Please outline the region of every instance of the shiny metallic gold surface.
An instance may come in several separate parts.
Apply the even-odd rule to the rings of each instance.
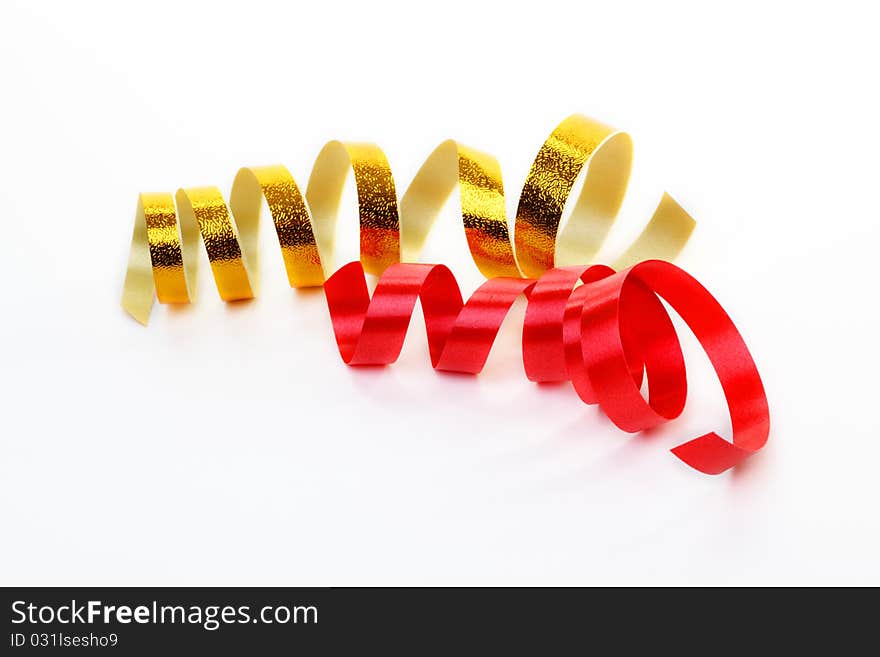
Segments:
[[[471,254],[480,271],[488,278],[495,276],[520,276],[509,235],[500,165],[494,157],[448,139],[435,149],[417,173],[401,201],[402,231],[402,261],[416,261],[436,218],[454,188],[458,185],[463,224]]]
[[[514,239],[510,237],[500,165],[494,157],[450,140],[442,143],[428,157],[399,203],[392,173],[383,151],[373,144],[330,141],[317,156],[304,197],[290,173],[282,165],[242,168],[234,180],[228,208],[219,190],[213,187],[178,190],[176,211],[171,194],[142,194],[139,202],[123,296],[123,306],[135,319],[146,324],[155,294],[161,303],[186,303],[192,301],[196,275],[196,243],[201,235],[219,293],[224,300],[249,299],[256,293],[258,265],[258,230],[263,199],[268,205],[284,259],[289,283],[294,287],[319,286],[331,272],[337,221],[346,176],[353,171],[359,210],[361,260],[367,272],[378,274],[395,261],[416,261],[438,214],[457,185],[465,233],[474,262],[485,276],[537,276],[553,266],[590,263],[595,256],[618,214],[628,183],[633,147],[628,135],[581,115],[573,115],[558,125],[540,149],[524,184],[516,213]],[[693,220],[670,196],[665,194],[648,226],[614,266],[627,266],[648,258],[673,259],[686,242],[694,226]],[[577,196],[573,192],[580,179],[583,187]]]
[[[331,141],[321,150],[313,167],[306,192],[306,199],[312,214],[316,242],[324,264],[325,275],[329,276],[333,270],[332,258],[337,219],[344,183],[349,170],[353,171],[359,210],[361,262],[368,273],[379,274],[389,265],[400,261],[400,247],[399,238],[400,226],[396,191],[390,167],[383,152],[372,144]]]
[[[258,272],[258,233],[261,210],[264,198],[268,206],[282,253],[289,282],[292,287],[320,286],[324,280],[320,254],[315,239],[309,209],[293,177],[285,167],[280,165],[241,168],[234,180],[230,197],[230,208],[239,228],[242,246],[252,272]]]
[[[197,223],[209,260],[218,291],[223,300],[228,301],[248,299],[254,296],[247,265],[236,230],[221,192],[215,187],[181,189],[177,192],[176,199],[182,222],[193,222]]]
[[[540,149],[523,186],[516,215],[516,248],[523,272],[534,278],[555,265],[588,263],[598,250],[616,216],[624,195],[630,173],[632,146],[629,136],[586,117],[575,115],[560,123]],[[581,194],[573,209],[564,233],[557,236],[563,213],[577,178],[589,162],[588,169]]]

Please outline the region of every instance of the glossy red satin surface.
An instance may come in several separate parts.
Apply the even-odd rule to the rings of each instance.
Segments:
[[[732,418],[732,443],[711,431],[671,450],[678,458],[703,473],[718,474],[734,466],[763,447],[769,434],[769,407],[757,368],[745,344],[726,312],[703,286],[686,272],[667,262],[650,259],[618,273],[605,266],[552,268],[537,280],[498,277],[484,282],[465,303],[452,273],[443,265],[401,263],[388,266],[370,299],[361,263],[347,264],[326,281],[325,290],[336,339],[343,360],[350,365],[384,365],[394,362],[400,353],[416,300],[421,301],[433,367],[443,370],[477,374],[483,368],[502,321],[519,294],[528,296],[523,332],[523,358],[527,377],[534,381],[570,381],[584,403],[596,403],[618,427],[629,433],[645,430],[680,416],[687,396],[685,361],[673,324],[660,299],[665,300],[689,326],[708,355],[722,385]],[[644,376],[648,381],[648,400],[640,392]]]

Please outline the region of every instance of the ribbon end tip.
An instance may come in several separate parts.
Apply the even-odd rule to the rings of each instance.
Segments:
[[[732,468],[745,459],[749,453],[726,441],[714,433],[709,433],[682,444],[670,450],[674,455],[689,466],[705,474],[712,475],[719,475]]]
[[[130,305],[123,300],[122,307],[125,312],[136,321],[143,326],[147,326],[150,314],[151,307],[146,308]]]

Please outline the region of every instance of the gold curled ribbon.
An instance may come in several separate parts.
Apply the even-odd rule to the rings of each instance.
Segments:
[[[331,141],[318,154],[304,196],[289,171],[282,165],[242,168],[234,179],[228,206],[218,187],[184,188],[176,193],[142,193],[139,199],[122,302],[124,309],[146,325],[155,295],[161,303],[190,303],[194,297],[197,267],[197,241],[202,237],[220,297],[227,301],[252,298],[257,290],[259,217],[265,199],[277,233],[290,285],[294,287],[320,286],[333,270],[332,255],[342,192],[349,170],[354,174],[359,209],[361,262],[368,273],[380,274],[392,263],[416,261],[436,219],[457,184],[466,238],[473,258],[483,276],[537,277],[552,267],[592,262],[608,233],[623,201],[631,170],[632,142],[628,134],[581,115],[572,115],[560,123],[543,144],[531,167],[519,198],[512,241],[506,215],[500,163],[492,156],[449,139],[431,153],[399,202],[391,170],[383,151],[373,144]],[[673,260],[687,241],[695,225],[691,216],[665,192],[650,221],[636,240],[613,265],[619,269],[649,258]],[[583,183],[565,224],[563,214],[583,171]]]

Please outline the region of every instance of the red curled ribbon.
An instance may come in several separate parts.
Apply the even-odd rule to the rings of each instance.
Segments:
[[[421,300],[432,364],[437,369],[475,374],[482,370],[501,324],[519,294],[528,296],[523,332],[523,357],[527,377],[535,382],[570,380],[583,402],[596,403],[617,426],[627,432],[643,431],[679,416],[684,407],[687,390],[685,364],[678,338],[661,297],[682,317],[704,348],[721,382],[732,420],[733,438],[730,443],[712,431],[673,448],[672,452],[691,467],[708,474],[720,474],[753,454],[765,445],[769,432],[769,408],[760,376],[744,341],[723,308],[697,280],[671,263],[651,259],[617,273],[608,266],[566,267],[549,270],[537,280],[503,277],[486,280],[465,303],[451,270],[442,265],[402,263],[387,267],[370,299],[361,263],[355,261],[338,270],[324,285],[336,340],[343,360],[350,365],[383,365],[393,363],[399,356],[417,298]],[[648,400],[640,393],[643,377],[648,378]]]

